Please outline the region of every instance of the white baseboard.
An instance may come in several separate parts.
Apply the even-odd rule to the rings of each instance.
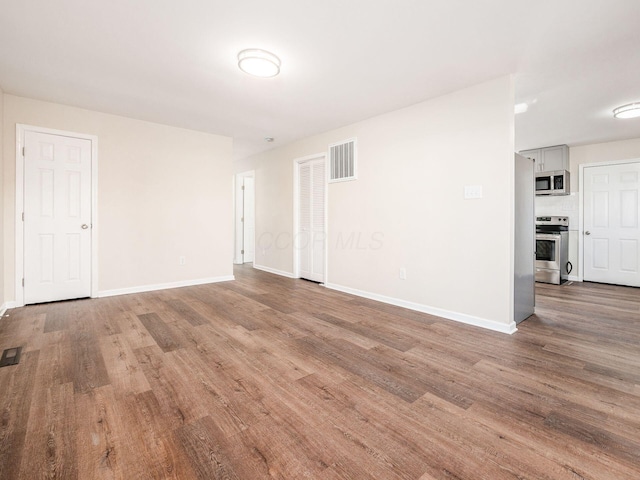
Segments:
[[[429,306],[399,299],[359,290],[334,284],[325,284],[327,288],[358,296],[424,313],[467,324],[507,334],[512,334],[517,330],[515,321],[505,324],[482,318]]]
[[[289,278],[297,278],[290,272],[283,271],[264,266],[258,265],[254,263],[253,267],[256,269],[270,273],[271,273]]]
[[[579,276],[569,275],[568,278],[569,281],[582,282],[582,280]]]
[[[5,314],[7,310],[18,307],[17,302],[13,301],[3,303],[0,307],[0,317],[4,315]]]
[[[148,292],[152,291],[176,288],[200,285],[235,280],[233,274],[228,276],[224,276],[200,279],[152,285],[139,286],[120,289],[107,290],[98,292],[98,297],[105,297],[129,294]]]

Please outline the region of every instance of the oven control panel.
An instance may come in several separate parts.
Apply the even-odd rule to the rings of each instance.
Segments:
[[[536,219],[536,225],[543,225],[568,226],[569,224],[569,218],[562,216],[537,216]]]

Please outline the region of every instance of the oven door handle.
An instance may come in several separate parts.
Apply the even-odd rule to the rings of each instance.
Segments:
[[[561,238],[561,234],[543,233],[537,233],[536,235],[536,239],[539,240],[556,240]]]

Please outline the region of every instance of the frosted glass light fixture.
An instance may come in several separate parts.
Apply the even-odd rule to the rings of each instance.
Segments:
[[[640,117],[640,102],[636,102],[619,107],[613,110],[614,118],[621,118],[625,119],[630,118]]]
[[[280,71],[281,62],[277,56],[267,51],[260,49],[245,49],[238,53],[238,66],[241,70],[250,75],[266,78],[276,76]]]

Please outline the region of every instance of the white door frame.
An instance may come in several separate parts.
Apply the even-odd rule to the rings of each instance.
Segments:
[[[294,170],[293,207],[293,232],[292,239],[293,261],[293,278],[300,278],[299,256],[299,252],[296,246],[300,227],[299,222],[300,199],[299,196],[300,189],[299,180],[299,175],[300,165],[308,161],[323,159],[325,162],[325,172],[324,211],[325,215],[324,222],[325,246],[324,251],[324,285],[328,284],[328,179],[329,169],[326,164],[327,152],[323,152],[294,159],[293,162]]]
[[[584,168],[595,167],[608,166],[624,164],[640,163],[640,158],[635,159],[615,160],[609,161],[589,163],[579,165],[579,216],[578,247],[579,247],[578,256],[579,270],[578,281],[584,281],[584,198]]]
[[[254,178],[255,181],[255,170],[251,170],[240,173],[234,175],[233,180],[233,190],[234,226],[234,264],[243,264],[244,260],[244,256],[241,252],[243,245],[243,241],[239,237],[241,233],[244,234],[244,226],[241,220],[242,215],[239,211],[237,202],[238,196],[238,181],[247,177]],[[255,244],[255,224],[254,226],[254,246]],[[255,218],[255,200],[254,202],[254,220]],[[255,199],[255,183],[254,184],[254,201]],[[254,254],[254,266],[255,264],[255,252]]]
[[[24,276],[24,224],[22,217],[24,210],[24,164],[23,149],[26,132],[42,133],[88,140],[91,142],[91,188],[92,192],[91,211],[91,297],[95,299],[98,295],[98,227],[97,209],[98,203],[97,191],[98,183],[98,136],[21,124],[16,124],[16,131],[15,219],[15,307],[24,306],[24,288],[22,284]]]

